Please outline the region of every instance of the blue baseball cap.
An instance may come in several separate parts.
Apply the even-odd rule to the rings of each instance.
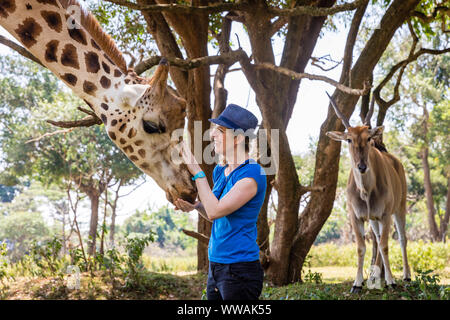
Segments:
[[[245,134],[251,138],[255,138],[256,134],[252,131],[256,128],[258,124],[258,120],[255,115],[251,112],[235,104],[229,104],[221,114],[217,118],[213,118],[209,119],[209,121],[218,125],[228,128],[236,130],[243,130]]]

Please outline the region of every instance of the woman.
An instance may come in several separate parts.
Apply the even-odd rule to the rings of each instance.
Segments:
[[[225,161],[225,165],[216,165],[213,172],[214,185],[212,191],[203,172],[191,152],[183,147],[183,158],[196,183],[200,201],[192,204],[181,199],[175,201],[176,207],[184,211],[189,211],[196,209],[203,215],[213,222],[208,250],[210,264],[207,283],[207,300],[257,300],[262,290],[263,280],[263,270],[259,261],[259,248],[256,242],[257,234],[256,224],[258,215],[264,200],[266,189],[266,178],[264,170],[257,162],[249,157],[249,148],[246,136],[256,137],[250,130],[254,130],[257,125],[257,118],[249,111],[239,106],[230,104],[217,119],[208,119],[215,124],[211,132],[211,138],[214,142],[214,149]]]

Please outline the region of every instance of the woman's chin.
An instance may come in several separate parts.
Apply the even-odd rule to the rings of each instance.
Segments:
[[[220,148],[216,145],[214,145],[214,151],[216,154],[223,155],[223,153],[221,149],[222,148]]]

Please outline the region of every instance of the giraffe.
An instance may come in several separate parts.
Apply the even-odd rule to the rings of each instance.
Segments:
[[[81,7],[77,0],[0,0],[0,24],[73,91],[78,96],[85,101],[102,121],[109,137],[128,158],[146,174],[153,178],[166,193],[166,197],[171,203],[179,197],[194,203],[197,192],[185,163],[178,164],[172,161],[171,154],[177,151],[176,146],[179,141],[171,141],[171,134],[175,129],[184,128],[185,118],[186,102],[167,89],[168,64],[163,58],[151,79],[140,77],[131,69],[127,68],[125,60],[113,40],[102,29],[98,22],[91,13]]]

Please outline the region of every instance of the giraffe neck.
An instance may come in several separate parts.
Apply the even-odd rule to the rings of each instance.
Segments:
[[[78,96],[89,103],[96,113],[100,117],[102,110],[108,108],[108,104],[118,105],[126,100],[122,94],[126,85],[126,67],[123,57],[119,56],[113,61],[99,45],[106,43],[110,45],[109,51],[110,55],[120,53],[108,36],[102,32],[100,27],[94,19],[89,20],[90,13],[85,12],[75,1],[59,0],[7,0],[0,2],[0,24],[13,36],[18,40],[38,59],[59,78],[65,82],[74,92]],[[100,40],[103,35],[105,41]]]

